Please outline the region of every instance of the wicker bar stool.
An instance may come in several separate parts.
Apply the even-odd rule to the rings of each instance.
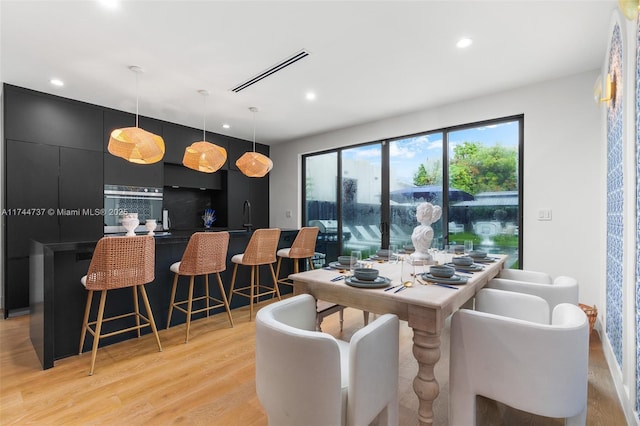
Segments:
[[[252,235],[244,253],[234,255],[231,260],[235,264],[232,276],[232,280],[229,301],[230,303],[234,294],[249,298],[250,302],[250,320],[253,320],[253,307],[254,301],[259,301],[261,296],[271,295],[275,294],[280,301],[280,294],[277,283],[277,279],[274,271],[273,264],[276,260],[276,252],[281,230],[277,228],[272,228],[268,229],[257,229]],[[251,276],[249,285],[235,289],[235,284],[236,276],[239,265],[246,265],[251,267]],[[260,284],[259,273],[259,265],[269,265],[273,281],[273,287]]]
[[[89,375],[93,375],[99,341],[103,338],[135,330],[140,338],[140,328],[151,327],[160,352],[162,349],[160,341],[144,284],[154,281],[155,253],[155,244],[153,236],[137,236],[135,237],[104,237],[98,241],[86,276],[82,277],[81,282],[88,292],[80,342],[79,353],[81,355],[87,331],[93,336],[91,363]],[[104,313],[107,291],[127,287],[133,287],[134,312],[104,318]],[[127,328],[102,333],[102,327],[104,323],[131,316],[135,316],[135,325]],[[96,321],[89,321],[91,307],[94,291],[100,291],[101,293]],[[138,301],[138,291],[142,297],[148,318],[140,313]]]
[[[172,313],[174,308],[186,314],[186,330],[185,343],[188,343],[191,319],[194,314],[205,312],[208,318],[210,310],[223,307],[226,309],[231,326],[234,326],[232,316],[220,275],[221,272],[226,270],[226,260],[229,242],[229,232],[196,232],[191,236],[181,260],[172,264],[169,269],[175,273],[171,294],[171,302],[169,308],[167,323],[167,330],[170,325]],[[178,279],[180,275],[190,276],[188,296],[187,300],[175,301]],[[193,298],[194,278],[200,275],[204,275],[205,295]],[[209,290],[209,274],[215,273],[221,295],[219,299],[211,296]],[[193,310],[193,302],[206,301],[204,307]],[[186,309],[182,306],[186,305]]]
[[[294,285],[288,277],[280,278],[280,272],[282,260],[284,258],[293,259],[294,274],[299,272],[299,260],[304,259],[308,264],[309,269],[314,269],[312,258],[314,256],[317,237],[319,231],[319,227],[302,227],[299,231],[291,247],[278,250],[276,254],[278,258],[276,273],[277,283],[292,286]]]

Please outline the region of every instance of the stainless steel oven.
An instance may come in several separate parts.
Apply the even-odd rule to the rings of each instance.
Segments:
[[[125,228],[121,224],[121,220],[124,214],[131,213],[137,213],[140,224],[136,229],[136,232],[146,232],[145,223],[147,219],[156,219],[159,227],[162,222],[163,194],[163,188],[118,185],[105,185],[104,190],[104,232],[105,234],[126,232]]]

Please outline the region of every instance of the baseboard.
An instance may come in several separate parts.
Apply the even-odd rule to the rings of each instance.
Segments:
[[[603,332],[600,321],[598,318],[594,327],[600,336],[601,341],[605,358],[607,362],[612,379],[628,425],[633,425],[640,426],[640,421],[636,410],[634,401],[630,400],[622,378],[622,372],[618,364],[610,342],[607,335]]]

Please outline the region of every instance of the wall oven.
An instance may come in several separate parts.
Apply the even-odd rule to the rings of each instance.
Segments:
[[[156,219],[158,224],[162,223],[163,193],[163,188],[117,185],[104,185],[104,233],[106,234],[127,232],[121,223],[121,218],[128,213],[137,213],[140,224],[135,231],[138,232],[147,232],[145,225],[146,219]],[[160,225],[156,229],[160,229]]]

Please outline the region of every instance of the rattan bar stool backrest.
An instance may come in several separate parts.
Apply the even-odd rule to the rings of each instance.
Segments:
[[[145,284],[154,280],[155,252],[154,236],[146,236],[124,237],[104,237],[98,241],[87,273],[86,286],[87,290],[106,290]]]
[[[319,227],[302,227],[299,231],[289,251],[289,257],[303,259],[313,257],[315,253],[316,242],[319,231]]]
[[[268,229],[259,229],[255,230],[247,246],[242,259],[242,263],[246,265],[259,265],[273,263],[276,261],[276,253],[281,230],[278,228],[270,228]]]
[[[191,236],[182,258],[179,269],[180,274],[185,275],[206,275],[226,270],[226,262],[229,240],[229,233],[225,231],[221,232],[196,232]]]

